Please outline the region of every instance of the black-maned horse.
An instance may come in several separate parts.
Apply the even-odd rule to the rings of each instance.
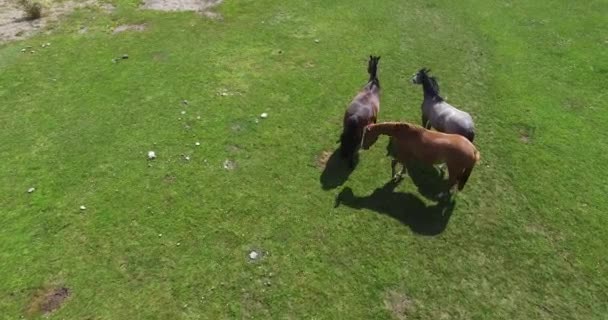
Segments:
[[[369,81],[358,93],[351,102],[344,115],[343,122],[343,130],[340,140],[340,144],[341,156],[349,161],[350,168],[354,168],[355,164],[355,157],[359,149],[363,133],[363,129],[369,124],[376,123],[378,114],[380,107],[380,83],[377,75],[379,56],[370,56],[368,64]]]

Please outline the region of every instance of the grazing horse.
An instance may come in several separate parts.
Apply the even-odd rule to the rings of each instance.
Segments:
[[[365,128],[361,144],[362,149],[367,150],[375,143],[381,134],[389,136],[392,141],[395,154],[391,164],[393,178],[397,179],[406,171],[405,164],[410,160],[416,160],[429,165],[443,163],[447,164],[449,174],[448,189],[451,191],[457,182],[459,191],[463,189],[474,167],[480,158],[480,154],[473,144],[461,135],[455,134],[448,134],[436,131],[428,130],[419,126],[403,122],[385,122],[376,124],[370,124]],[[395,176],[395,167],[398,162],[402,164],[402,171]]]
[[[446,133],[459,134],[465,137],[471,142],[473,142],[475,134],[473,119],[469,114],[456,108],[445,101],[439,94],[439,87],[436,78],[428,75],[431,69],[422,68],[411,79],[412,83],[417,84],[422,84],[424,98],[421,106],[422,110],[422,126],[427,129],[434,128],[438,131]]]
[[[376,123],[380,105],[380,83],[377,74],[377,68],[380,57],[371,56],[368,65],[369,81],[358,93],[351,102],[344,115],[343,122],[343,131],[340,138],[340,146],[342,158],[348,159],[350,167],[354,169],[355,163],[355,154],[357,153],[362,137],[364,127],[371,123]]]

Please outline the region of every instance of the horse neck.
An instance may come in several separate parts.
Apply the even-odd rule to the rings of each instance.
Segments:
[[[372,77],[366,85],[365,88],[369,90],[375,94],[379,94],[378,93],[380,89],[380,84],[378,79],[373,77]]]
[[[374,124],[371,128],[371,133],[375,135],[379,135],[381,134],[386,135],[393,136],[395,132],[395,128],[396,128],[398,124],[390,122],[388,122],[384,123]]]
[[[431,83],[431,80],[427,78],[426,77],[422,83],[423,91],[425,99],[426,98],[432,98],[439,97],[439,95]]]

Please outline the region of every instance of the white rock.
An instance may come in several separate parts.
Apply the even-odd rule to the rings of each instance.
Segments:
[[[182,244],[179,242],[177,242],[176,245],[179,246]]]
[[[159,232],[158,237],[162,237],[162,233],[160,233]]]
[[[197,116],[196,119],[199,120],[202,118],[199,116]]]
[[[185,160],[189,161],[190,160],[190,156],[185,156]]]
[[[83,205],[81,205],[80,208],[80,210],[86,210],[86,207]]]
[[[255,251],[251,251],[249,254],[249,258],[253,260],[257,259],[259,254]]]
[[[268,114],[267,113],[263,113],[259,116],[264,119],[268,117]]]
[[[196,146],[200,146],[200,142],[196,142],[195,144]]]
[[[313,40],[316,42],[314,43],[318,43],[321,41],[318,39]]]
[[[186,114],[186,111],[181,111],[181,114],[184,115]]]
[[[29,193],[31,193],[35,191],[35,188],[31,187],[33,188],[30,188],[26,191]]]
[[[149,151],[148,154],[148,159],[150,159],[151,160],[156,158],[156,155],[154,151]]]

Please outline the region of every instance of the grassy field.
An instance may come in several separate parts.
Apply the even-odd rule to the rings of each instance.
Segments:
[[[116,0],[114,13],[82,9],[54,27],[54,33],[0,46],[0,319],[39,318],[39,296],[54,287],[67,287],[70,294],[51,319],[467,319],[605,319],[608,312],[608,210],[606,168],[608,114],[605,109],[608,68],[608,1],[354,0],[267,1],[227,0],[216,9],[223,19],[211,20],[192,13],[167,13],[138,10],[138,0]],[[398,185],[390,185],[390,160],[386,155],[386,137],[361,155],[359,166],[349,176],[331,157],[325,170],[318,161],[336,150],[344,108],[367,80],[366,65],[369,54],[381,55],[379,75],[383,88],[379,121],[419,121],[422,90],[408,81],[418,68],[431,67],[450,103],[472,113],[477,125],[476,144],[483,158],[454,204],[446,207],[428,198],[438,179],[427,170],[412,173]],[[117,25],[146,23],[145,31],[110,32]],[[20,53],[27,44],[36,48],[36,54]],[[154,150],[158,159],[147,161],[147,151]],[[253,262],[248,256],[253,249],[261,254]],[[130,58],[113,63],[111,59],[125,54]],[[223,168],[227,159],[235,169]]]

